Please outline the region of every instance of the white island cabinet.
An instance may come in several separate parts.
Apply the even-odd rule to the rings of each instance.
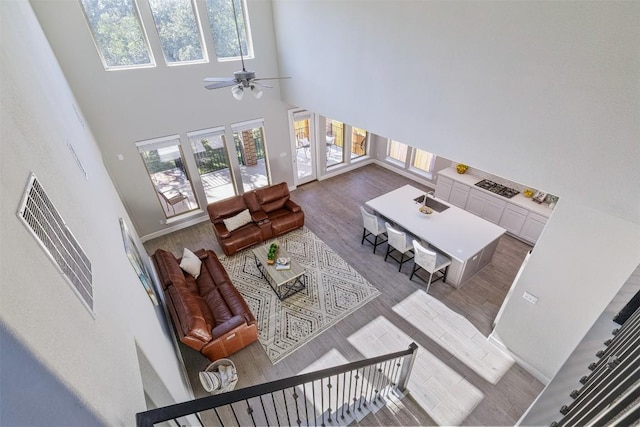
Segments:
[[[456,287],[461,286],[491,261],[500,237],[505,233],[505,229],[439,199],[435,199],[450,207],[442,212],[434,212],[430,215],[423,215],[418,210],[420,206],[414,199],[426,194],[422,191],[409,185],[405,186],[366,202],[367,206],[376,212],[447,255],[452,261],[448,271],[446,283]]]

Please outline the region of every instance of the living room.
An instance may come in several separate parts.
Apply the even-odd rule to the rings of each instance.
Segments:
[[[161,229],[163,215],[134,144],[138,141],[264,117],[271,149],[272,182],[292,181],[289,151],[287,108],[296,105],[425,149],[516,181],[557,192],[563,199],[521,278],[518,291],[528,290],[541,299],[533,311],[521,297],[505,313],[510,327],[498,331],[507,345],[550,378],[638,264],[638,253],[628,249],[638,247],[637,174],[637,127],[630,118],[637,116],[637,107],[627,95],[634,93],[636,53],[631,62],[613,60],[602,52],[633,52],[637,37],[630,20],[638,11],[626,2],[607,9],[596,4],[577,6],[553,4],[538,9],[533,5],[471,6],[470,16],[481,17],[473,28],[496,37],[478,37],[477,43],[453,49],[453,36],[441,41],[447,50],[426,50],[421,41],[452,32],[437,19],[459,29],[465,22],[454,19],[455,6],[414,4],[410,10],[395,9],[394,2],[381,2],[369,12],[371,20],[352,20],[362,31],[331,31],[337,43],[311,43],[332,24],[309,15],[350,16],[354,6],[337,2],[309,7],[278,2],[248,2],[252,26],[262,37],[255,37],[256,52],[267,52],[251,65],[264,75],[293,75],[292,81],[281,85],[284,104],[276,91],[237,103],[228,92],[214,93],[202,89],[202,77],[232,74],[238,63],[221,63],[193,68],[159,67],[156,74],[135,70],[129,75],[104,71],[88,33],[78,3],[32,2],[13,2],[2,5],[7,25],[3,25],[3,157],[2,161],[3,219],[2,323],[13,333],[109,425],[128,419],[145,404],[135,342],[151,362],[175,401],[188,398],[179,375],[168,330],[162,324],[124,254],[118,221],[122,217],[140,237]],[[14,216],[30,171],[37,175],[94,264],[96,299],[95,320],[79,304],[66,283]],[[341,52],[339,56],[323,55],[324,50],[358,34],[363,57],[381,42],[372,25],[389,16],[399,37],[403,35],[402,18],[431,16],[433,32],[411,38],[410,52],[424,51],[424,59],[394,54],[371,75],[345,78],[338,67],[325,67],[327,57],[349,69],[360,69],[361,57]],[[418,66],[435,85],[405,84],[394,77]],[[566,33],[566,21],[575,34],[590,34],[587,41],[548,53]],[[516,47],[535,42],[541,50],[526,50],[527,73],[513,73],[513,57],[524,60]],[[607,271],[583,267],[600,264],[596,247],[606,248],[614,263]],[[426,57],[449,66],[442,69],[458,77],[430,76]],[[515,30],[514,22],[549,29],[541,41],[537,30],[516,32],[520,38],[504,36]],[[38,267],[26,272],[17,268],[27,256]],[[272,27],[272,14],[287,25],[276,28],[279,56]],[[83,175],[67,144],[72,144],[88,178]],[[577,294],[582,304],[565,312]],[[57,332],[55,337],[40,328],[44,323]],[[288,50],[300,55],[295,60],[284,55]],[[592,35],[593,21],[603,33]],[[602,172],[594,174],[590,166],[598,164]],[[458,61],[445,52],[459,52]],[[576,12],[584,19],[579,22],[572,18]],[[549,16],[563,16],[551,24]],[[425,103],[435,97],[437,105]]]

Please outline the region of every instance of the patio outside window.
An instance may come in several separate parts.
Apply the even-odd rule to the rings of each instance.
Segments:
[[[270,174],[268,166],[265,144],[263,121],[260,119],[247,122],[232,124],[233,135],[238,162],[240,166],[242,183],[245,191],[250,191],[262,187],[267,186],[271,184]]]
[[[194,132],[187,133],[197,167],[206,196],[207,203],[210,203],[234,196],[236,193],[225,142],[224,127],[217,128]]]
[[[367,155],[367,131],[360,128],[352,127],[352,134],[351,155],[351,159],[353,159]]]
[[[180,138],[177,135],[135,143],[140,153],[165,215],[167,219],[199,208],[198,203],[195,197],[191,182],[185,168],[185,163],[180,144]]]
[[[344,148],[345,144],[344,131],[344,123],[332,119],[326,118],[326,138],[327,160],[327,168],[344,162]]]

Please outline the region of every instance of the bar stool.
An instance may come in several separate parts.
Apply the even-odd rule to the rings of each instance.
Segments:
[[[361,206],[360,206],[363,222],[363,232],[361,246],[366,241],[373,245],[373,251],[374,255],[378,245],[385,243],[388,240],[385,238],[386,230],[383,220],[376,215],[368,212]],[[369,236],[375,236],[374,241],[371,241]],[[380,237],[381,241],[377,241]]]
[[[385,227],[387,231],[388,241],[388,245],[385,260],[386,261],[389,256],[397,262],[399,263],[399,267],[398,271],[401,271],[402,265],[413,258],[413,247],[411,243],[412,235],[409,239],[409,235],[405,232],[397,230],[391,226],[388,222],[385,222]],[[395,258],[391,253],[395,250],[401,254],[400,259]],[[407,255],[410,252],[411,256]]]
[[[444,269],[443,274],[437,277],[435,281],[442,279],[444,284],[446,281],[446,277],[451,260],[439,252],[432,249],[426,248],[416,240],[413,240],[414,256],[414,264],[410,279],[411,281],[417,270],[421,268],[430,273],[430,274],[427,284],[427,293],[432,282],[433,274]]]

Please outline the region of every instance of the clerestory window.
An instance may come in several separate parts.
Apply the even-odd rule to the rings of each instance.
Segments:
[[[232,60],[240,58],[240,53],[237,35],[239,31],[242,54],[245,58],[249,58],[253,57],[253,52],[250,34],[248,15],[245,1],[241,0],[206,0],[207,11],[217,59],[222,61],[227,60]],[[234,5],[235,7],[235,17],[237,18],[238,32],[236,30],[236,20],[234,17]]]
[[[166,63],[170,65],[188,62],[202,62],[206,60],[202,45],[202,34],[195,6],[192,0],[149,0],[150,6]]]
[[[80,0],[95,43],[106,70],[148,66],[155,65],[136,5],[133,0]]]

